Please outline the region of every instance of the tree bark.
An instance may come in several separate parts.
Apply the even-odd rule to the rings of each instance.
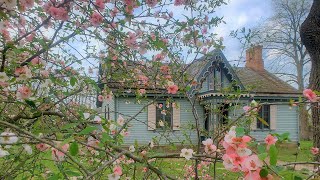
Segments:
[[[306,105],[302,104],[299,107],[299,113],[300,129],[300,139],[303,140],[311,140],[312,138],[311,123],[309,121],[309,117],[310,119],[308,112],[306,108]]]
[[[310,89],[320,91],[320,0],[314,0],[309,14],[305,21],[301,25],[300,33],[301,39],[307,50],[309,54],[311,59],[311,64],[310,85]],[[312,112],[313,132],[313,143],[315,147],[320,147],[320,111],[318,103],[313,103],[311,108]],[[319,154],[316,158],[318,162],[320,159]]]

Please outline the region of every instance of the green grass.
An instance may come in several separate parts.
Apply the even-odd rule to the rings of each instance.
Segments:
[[[296,162],[294,161],[301,162],[311,161],[313,160],[313,156],[310,152],[310,150],[312,146],[312,142],[310,141],[301,141],[300,144],[300,151],[295,144],[283,144],[279,145],[279,151],[278,160],[288,162]],[[296,156],[297,154],[297,158],[296,160]]]
[[[310,152],[310,148],[312,147],[312,143],[308,141],[302,141],[301,144],[300,150],[297,149],[296,145],[292,144],[282,144],[278,145],[279,154],[277,159],[282,162],[295,162],[296,153],[298,152],[297,159],[298,162],[312,161],[312,155]],[[154,162],[150,162],[154,167],[158,168],[166,174],[178,178],[182,179],[186,179],[185,176],[186,170],[185,172],[184,166],[193,166],[194,161],[182,159],[164,158],[166,159],[159,159]],[[51,157],[51,152],[45,152],[47,153],[40,155],[44,158],[49,160],[42,160],[34,164],[28,160],[25,164],[31,168],[31,165],[37,165],[42,164],[40,169],[37,169],[38,173],[43,172],[45,168],[49,170],[59,178],[50,178],[55,179],[63,178],[61,171],[66,172],[66,174],[70,175],[74,172],[78,172],[74,168],[70,168],[67,163],[63,163],[60,170],[53,161],[50,161]],[[153,173],[147,173],[143,172],[144,165],[137,163],[126,165],[123,167],[124,177],[131,177],[135,174],[136,179],[157,179],[158,177]],[[224,169],[222,163],[216,163],[216,179],[224,179],[229,180],[237,179],[243,176],[242,172],[238,173],[231,172]],[[307,170],[293,171],[293,169],[289,167],[289,168],[280,170],[278,174],[284,178],[284,179],[293,180],[295,176],[300,176],[298,177],[304,178],[308,177],[309,172]],[[213,163],[212,163],[204,168],[211,176],[214,174],[214,167]],[[111,173],[111,169],[106,169],[100,176],[106,178]],[[155,152],[149,152],[155,154],[167,152],[167,149],[162,149],[158,148]],[[30,173],[25,173],[18,179],[24,179],[21,177],[30,177]],[[33,179],[45,179],[38,176]],[[180,150],[179,148],[173,151],[177,152]],[[86,162],[84,165],[90,167]]]

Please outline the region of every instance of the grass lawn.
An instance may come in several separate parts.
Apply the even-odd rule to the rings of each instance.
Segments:
[[[288,145],[283,144],[279,146],[279,152],[278,159],[281,161],[289,162],[293,162],[297,161],[298,162],[302,162],[313,161],[313,156],[310,151],[310,150],[312,146],[312,142],[310,141],[301,141],[300,144],[300,151],[295,144],[293,146],[292,144]],[[297,154],[297,160],[295,159],[296,157]]]
[[[298,152],[297,158],[297,162],[301,162],[312,161],[312,154],[310,153],[310,149],[312,146],[312,142],[306,141],[301,142],[300,150],[298,150],[296,145],[292,144],[283,144],[278,146],[279,153],[278,156],[278,160],[283,163],[288,162],[294,162],[296,157],[296,153]],[[158,168],[165,173],[173,177],[181,179],[186,179],[186,177],[190,177],[189,175],[185,176],[186,172],[184,166],[189,166],[193,165],[194,161],[182,159],[183,158],[177,159],[168,158],[164,159],[159,159],[154,162],[149,163]],[[151,171],[143,172],[144,165],[136,163],[124,165],[123,170],[124,174],[122,179],[125,179],[125,177],[131,177],[131,179],[135,173],[136,180],[145,179],[159,179],[154,173],[148,173]],[[48,178],[53,180],[63,178],[62,171],[69,175],[70,175],[77,170],[73,171],[68,167],[68,164],[64,163],[59,167],[56,166],[53,161],[47,160],[42,160],[43,168],[49,169],[52,171],[51,178]],[[279,171],[279,175],[284,178],[281,179],[296,180],[295,176],[305,179],[310,174],[306,168],[299,168],[300,170],[293,171],[292,167],[284,168]],[[218,161],[216,169],[216,179],[229,180],[233,180],[242,177],[242,173],[237,173],[226,171],[223,167],[222,163]],[[209,174],[212,176],[214,173],[214,166],[212,162],[211,164],[207,165],[202,168],[205,172],[202,174]],[[107,169],[101,174],[99,179],[107,179],[107,175],[111,173],[111,169]],[[167,150],[162,150],[158,148],[154,153],[163,153]],[[22,176],[21,179],[28,177],[28,173]],[[51,154],[44,155],[49,159],[50,159]],[[32,179],[44,179],[39,177],[35,177]],[[52,175],[56,176],[55,179]],[[178,149],[174,151],[180,151]]]

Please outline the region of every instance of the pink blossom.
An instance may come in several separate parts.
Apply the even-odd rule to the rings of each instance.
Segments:
[[[93,15],[92,13],[90,21],[92,25],[96,27],[100,25],[103,21],[103,17],[97,12],[93,12]]]
[[[169,71],[169,66],[168,65],[164,65],[160,67],[160,71],[164,74],[167,74]]]
[[[311,152],[313,155],[317,155],[319,152],[319,148],[313,147],[311,148]]]
[[[146,0],[146,4],[150,7],[152,7],[157,6],[155,5],[159,2],[156,0]]]
[[[29,87],[25,86],[21,86],[23,87],[19,87],[16,95],[18,99],[26,99],[30,97],[32,93],[32,92]]]
[[[238,148],[243,148],[247,147],[247,143],[251,141],[251,137],[247,136],[242,136],[244,137],[234,137],[231,139],[232,143],[232,145]]]
[[[244,106],[243,109],[246,113],[247,112],[252,108],[249,106]]]
[[[229,156],[232,160],[233,164],[236,166],[242,165],[246,159],[246,157],[242,157],[237,154],[230,154]]]
[[[176,94],[178,90],[178,86],[176,85],[171,85],[167,87],[167,90],[169,94]]]
[[[113,169],[113,173],[120,176],[122,175],[122,168],[119,166],[115,166]]]
[[[32,8],[34,5],[34,0],[20,0],[19,3],[20,1],[20,5],[25,7],[26,8]]]
[[[204,27],[202,30],[202,34],[206,34],[207,32],[207,27]]]
[[[212,154],[216,152],[217,148],[213,143],[213,140],[209,138],[210,139],[208,139],[204,141],[202,141],[202,144],[205,145],[205,152],[208,154]]]
[[[116,16],[119,11],[115,6],[114,8],[111,12],[111,16],[114,17]]]
[[[260,170],[262,169],[258,169],[255,171],[249,171],[245,173],[245,177],[244,180],[261,180],[260,174]]]
[[[50,147],[46,144],[42,143],[38,144],[37,143],[36,148],[40,151],[45,151]]]
[[[153,41],[157,40],[156,39],[156,35],[153,33],[151,33],[150,36]]]
[[[66,144],[62,146],[61,149],[63,152],[60,151],[54,148],[52,148],[52,156],[53,160],[58,161],[63,161],[65,157],[65,153],[69,148],[69,144]]]
[[[273,145],[276,143],[277,139],[277,138],[269,134],[270,135],[267,135],[266,139],[265,137],[265,142],[268,146]]]
[[[41,71],[40,73],[42,76],[47,78],[48,76],[49,78],[49,71],[45,70]]]
[[[39,57],[35,57],[35,58],[31,60],[31,63],[34,65],[40,64],[41,63]]]
[[[142,95],[146,93],[146,90],[144,89],[139,89],[139,93]]]
[[[147,172],[148,170],[148,168],[147,167],[143,167],[142,173],[143,172]]]
[[[87,145],[88,150],[92,151],[93,150],[95,149],[93,148],[98,148],[99,146],[100,141],[96,139],[91,136],[88,138]]]
[[[153,59],[156,61],[162,61],[164,59],[164,55],[160,53],[160,54],[155,55]]]
[[[139,84],[147,84],[147,83],[149,79],[149,78],[143,75],[140,75],[138,76]]]
[[[185,2],[185,0],[175,0],[174,3],[175,6],[179,6],[184,4]]]
[[[31,33],[30,35],[26,37],[26,40],[29,42],[33,41],[34,37],[35,37],[35,33]]]
[[[317,100],[318,99],[316,94],[310,89],[305,89],[303,92],[303,94],[306,98],[312,102],[316,102]]]
[[[55,18],[55,19],[65,21],[69,19],[68,13],[67,10],[61,7],[59,8],[57,8],[53,6],[51,6],[48,11],[49,11],[49,14]]]
[[[102,0],[96,0],[95,5],[100,9],[98,10],[103,10],[105,7],[104,1]]]
[[[233,160],[228,154],[224,154],[222,158],[223,160],[223,164],[226,170],[231,170],[229,171],[235,172],[239,171],[239,167],[234,165]]]
[[[131,32],[128,32],[128,36],[125,40],[125,44],[130,48],[132,49],[136,49],[137,48],[136,44],[137,46],[136,38],[137,40],[136,34]]]
[[[257,170],[263,166],[263,162],[259,159],[257,155],[253,154],[255,155],[252,155],[245,159],[244,164],[244,168],[246,169],[243,169],[249,171],[253,171]]]
[[[108,102],[111,102],[113,98],[113,94],[111,90],[109,93],[105,95],[104,99]]]
[[[104,98],[102,95],[99,95],[98,97],[98,101],[102,102]]]

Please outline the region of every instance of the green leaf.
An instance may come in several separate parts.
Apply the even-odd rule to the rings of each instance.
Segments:
[[[102,132],[102,135],[101,142],[104,143],[108,141],[112,141],[112,137],[111,139],[110,135],[108,135],[108,134],[104,132],[103,134]]]
[[[258,158],[263,161],[264,160],[265,160],[268,155],[267,153],[262,153],[258,155]]]
[[[54,174],[47,179],[49,180],[59,180],[60,178],[59,174]]]
[[[274,165],[274,167],[277,163],[277,159],[278,151],[275,145],[271,145],[269,150],[270,160],[270,165]]]
[[[294,180],[302,180],[304,179],[300,177],[295,175],[294,178]]]
[[[25,100],[25,101],[28,105],[34,109],[36,109],[37,108],[35,103],[33,101],[29,100]]]
[[[76,142],[72,142],[72,144],[70,146],[70,154],[73,156],[77,155],[79,151],[78,143]]]
[[[259,153],[263,153],[266,152],[266,149],[264,145],[258,145],[258,147],[257,148]]]
[[[86,135],[97,129],[98,128],[93,126],[89,126],[87,127],[80,132],[79,131],[79,135]]]
[[[63,125],[61,129],[63,130],[67,130],[77,126],[79,123],[71,123]]]
[[[245,134],[245,129],[242,127],[238,127],[234,130],[236,131],[236,136],[239,137],[246,135]]]
[[[80,173],[69,170],[67,170],[64,172],[68,175],[73,176],[81,176],[81,174]]]
[[[76,84],[77,80],[75,77],[71,77],[70,80],[70,85],[73,86]]]
[[[267,177],[268,175],[268,170],[266,169],[261,169],[260,173],[260,177]]]
[[[269,125],[265,120],[258,116],[257,115],[258,120],[262,122],[264,125],[269,126]]]

